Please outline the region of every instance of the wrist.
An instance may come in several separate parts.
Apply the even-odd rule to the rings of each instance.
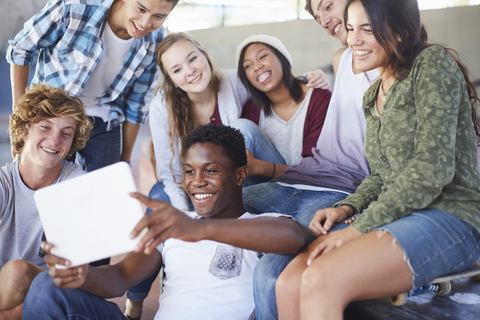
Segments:
[[[358,213],[358,211],[356,207],[350,204],[340,204],[333,206],[336,208],[341,208],[345,210],[345,213],[348,215],[344,218],[346,219]]]

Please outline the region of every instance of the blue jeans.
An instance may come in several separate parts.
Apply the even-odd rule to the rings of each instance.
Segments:
[[[78,161],[84,170],[88,172],[101,168],[120,161],[121,151],[121,139],[120,126],[118,126],[109,131],[106,130],[108,123],[103,121],[103,119],[96,117],[89,117],[94,119],[93,128],[90,134],[90,138],[87,143],[84,149],[77,151]],[[72,156],[73,160],[75,160],[75,156]]]
[[[91,320],[95,319],[100,320],[126,320],[122,312],[116,304],[94,295],[80,289],[63,289],[55,285],[52,279],[47,272],[42,272],[33,281],[23,305],[23,319],[48,320],[57,320],[61,319],[78,320]]]
[[[286,163],[282,156],[268,138],[264,135],[256,124],[247,119],[237,119],[228,125],[240,130],[245,140],[246,149],[256,158],[262,160],[279,164],[286,165]],[[266,182],[270,179],[260,176],[249,176],[244,183],[244,187],[260,183]]]
[[[330,191],[308,191],[282,186],[276,183],[268,182],[247,187],[243,189],[243,200],[246,211],[255,214],[274,212],[290,215],[296,219],[302,226],[306,240],[305,246],[301,248],[300,252],[310,243],[316,238],[308,232],[308,225],[315,214],[317,210],[331,207],[337,202],[347,197],[347,194]],[[254,276],[254,294],[256,314],[257,320],[270,319],[278,319],[275,292],[275,282],[279,275],[288,264],[297,254],[287,254],[283,255],[270,253],[261,258],[255,267]]]

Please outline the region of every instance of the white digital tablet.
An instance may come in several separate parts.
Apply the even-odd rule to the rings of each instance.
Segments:
[[[83,175],[39,190],[34,193],[34,198],[47,240],[55,246],[52,250],[53,254],[71,261],[73,267],[132,251],[146,231],[146,229],[135,239],[130,239],[130,234],[137,223],[144,215],[142,207],[139,201],[129,196],[129,192],[135,192],[136,188],[129,165],[125,162],[120,162]]]

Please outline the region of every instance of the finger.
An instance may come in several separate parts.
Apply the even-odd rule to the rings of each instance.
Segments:
[[[80,275],[76,275],[68,277],[60,278],[59,277],[53,278],[53,282],[58,286],[67,286],[70,284],[78,282],[78,281],[82,276]]]
[[[137,199],[139,201],[143,204],[150,208],[151,208],[151,205],[156,203],[159,201],[150,198],[138,192],[130,192],[129,195],[133,198]]]
[[[325,235],[327,234],[327,232],[322,225],[321,221],[323,221],[323,219],[317,219],[314,217],[310,223],[309,227],[309,231],[311,234],[316,236]]]
[[[44,259],[48,266],[49,265],[53,266],[57,265],[61,265],[67,267],[67,268],[71,266],[71,262],[69,260],[61,258],[52,254],[47,254]]]
[[[151,247],[155,248],[157,245],[166,240],[167,237],[165,236],[166,230],[169,227],[164,224],[166,223],[161,222],[149,228],[148,232],[145,234],[135,248],[134,252],[139,252],[143,250],[147,253],[147,252],[151,253],[152,249],[146,250]]]
[[[322,242],[313,249],[309,256],[307,260],[307,265],[309,266],[313,261],[315,259],[322,254],[322,253],[325,248],[325,242],[326,241]]]
[[[327,231],[330,230],[333,225],[334,224],[335,224],[338,217],[339,216],[335,213],[327,217],[327,218],[323,226]]]

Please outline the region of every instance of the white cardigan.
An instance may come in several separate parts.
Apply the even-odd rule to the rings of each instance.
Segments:
[[[169,143],[170,139],[169,134],[170,124],[168,121],[168,113],[162,91],[155,96],[150,104],[150,117],[149,121],[156,160],[158,177],[158,180],[166,186],[164,190],[169,197],[172,205],[181,210],[189,208],[187,196],[180,186],[183,170],[180,159],[181,144],[177,136],[174,144],[175,152],[175,156],[171,164],[174,174],[170,169],[170,161],[172,160],[173,154]],[[222,124],[227,125],[236,119],[240,118],[243,106],[250,97],[247,91],[237,76],[237,70],[226,70],[222,72],[222,79],[219,92],[217,97],[218,101],[218,107]]]

